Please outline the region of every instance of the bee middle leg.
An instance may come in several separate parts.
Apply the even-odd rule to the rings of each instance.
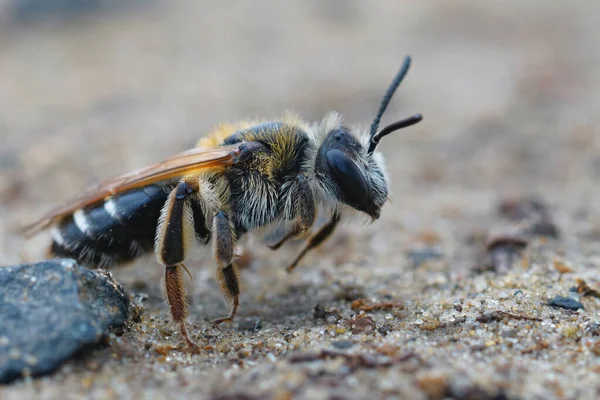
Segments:
[[[164,294],[169,306],[173,320],[179,325],[181,334],[191,351],[196,352],[198,348],[188,335],[185,319],[188,314],[188,305],[186,299],[186,293],[183,281],[183,271],[187,269],[183,263],[187,250],[192,244],[194,237],[194,218],[203,218],[203,215],[194,215],[192,203],[200,201],[198,196],[199,186],[197,180],[190,179],[180,182],[170,194],[162,212],[157,231],[155,250],[158,261],[166,266],[163,285]]]
[[[225,212],[221,210],[216,213],[213,219],[213,225],[212,234],[214,257],[217,263],[217,278],[221,284],[222,291],[225,296],[232,301],[232,309],[227,317],[219,318],[212,321],[214,327],[218,329],[219,325],[224,322],[232,322],[237,312],[239,305],[239,284],[237,270],[232,261],[234,254],[236,243],[236,233],[233,225]]]

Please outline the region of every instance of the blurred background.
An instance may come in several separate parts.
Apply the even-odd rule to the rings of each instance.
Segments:
[[[198,1],[120,0],[2,0],[0,8],[0,264],[17,263],[24,257],[21,239],[10,233],[10,229],[34,217],[95,181],[156,161],[190,146],[218,122],[256,116],[275,117],[290,109],[310,120],[318,120],[330,109],[344,114],[348,123],[368,127],[384,90],[406,53],[413,56],[413,68],[385,117],[387,121],[416,112],[424,113],[424,123],[385,140],[383,150],[389,161],[395,206],[387,207],[385,217],[409,209],[418,221],[430,214],[423,204],[449,197],[457,208],[481,208],[498,193],[528,191],[546,193],[554,205],[593,207],[600,170],[599,98],[600,6],[594,1],[571,3],[545,0],[380,2],[323,0],[287,2],[269,1],[241,1],[229,4]]]
[[[454,297],[482,291],[480,282],[470,271],[475,263],[472,238],[499,222],[497,205],[509,196],[536,196],[549,206],[562,236],[561,247],[576,264],[598,267],[600,244],[600,2],[594,0],[366,1],[353,0],[255,1],[215,2],[192,0],[0,0],[0,266],[41,259],[50,238],[44,233],[26,242],[15,230],[94,182],[158,161],[188,148],[219,122],[258,117],[275,118],[290,109],[308,120],[318,120],[332,109],[344,114],[348,124],[369,127],[384,91],[407,53],[413,57],[413,66],[385,116],[383,124],[419,112],[425,116],[422,123],[384,139],[381,149],[386,156],[392,181],[392,202],[384,207],[381,220],[365,228],[345,227],[289,277],[282,269],[298,248],[291,245],[274,254],[252,247],[251,273],[244,272],[242,317],[252,315],[263,318],[267,327],[280,321],[294,327],[310,324],[315,298],[336,305],[331,287],[350,280],[367,296],[381,295],[406,302],[411,313],[418,308],[410,302],[435,302],[444,295],[450,305]],[[205,329],[207,320],[226,312],[210,260],[189,263],[193,273],[190,319],[194,330]],[[158,285],[163,269],[150,257],[127,269],[116,270],[117,278],[134,292],[148,292],[147,312],[168,324]],[[542,269],[524,278],[535,293],[546,293],[548,271]],[[416,257],[443,258],[441,264],[414,269]],[[412,252],[420,242],[435,243],[441,253]],[[111,369],[135,378],[127,367],[114,360]],[[143,342],[143,337],[133,333],[124,340]],[[565,385],[573,385],[580,380],[564,375]],[[163,381],[164,387],[177,386],[177,381]]]
[[[382,94],[406,53],[413,56],[413,68],[384,118],[387,122],[419,111],[426,117],[422,124],[386,139],[382,148],[389,161],[395,205],[386,207],[386,219],[409,213],[408,222],[424,224],[437,206],[469,210],[488,207],[500,193],[525,191],[545,194],[554,206],[591,208],[597,199],[600,170],[599,98],[600,88],[600,6],[594,1],[571,3],[545,0],[380,2],[323,0],[287,2],[271,1],[241,1],[229,4],[198,1],[120,0],[2,0],[0,11],[0,264],[15,263],[38,254],[41,241],[26,251],[20,238],[9,231],[94,182],[162,159],[190,146],[218,122],[256,116],[275,117],[290,109],[310,120],[319,120],[329,109],[344,113],[347,123],[369,126]]]
[[[309,120],[318,120],[329,110],[341,111],[349,125],[369,126],[382,95],[406,53],[413,57],[412,69],[385,116],[384,123],[421,111],[425,118],[421,124],[386,139],[382,150],[387,158],[392,179],[392,204],[384,208],[383,218],[366,232],[393,232],[377,249],[392,249],[405,241],[399,231],[417,232],[430,225],[452,240],[461,236],[460,228],[481,225],[504,195],[536,195],[550,203],[571,233],[600,231],[599,201],[600,157],[599,110],[600,6],[592,0],[574,5],[558,1],[463,1],[381,2],[324,0],[295,2],[241,1],[230,4],[197,1],[123,0],[3,0],[0,13],[0,265],[41,259],[49,237],[41,235],[26,243],[14,230],[96,181],[155,162],[187,148],[219,122],[256,117],[275,118],[290,109]]]

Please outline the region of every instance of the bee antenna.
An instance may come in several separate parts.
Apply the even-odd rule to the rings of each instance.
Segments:
[[[415,124],[422,120],[422,117],[419,113],[413,116],[389,125],[384,128],[379,132],[377,132],[380,121],[397,89],[405,77],[410,67],[411,61],[410,56],[406,56],[402,65],[387,89],[382,100],[377,114],[371,125],[370,132],[370,145],[367,153],[372,153],[382,137],[387,135],[395,131]]]
[[[396,122],[389,125],[384,128],[373,136],[371,138],[370,145],[367,153],[372,153],[375,149],[381,138],[393,132],[413,125],[421,121],[423,118],[421,114],[415,114],[415,115]]]

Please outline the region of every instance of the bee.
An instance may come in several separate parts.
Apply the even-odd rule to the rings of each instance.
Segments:
[[[238,311],[240,291],[235,261],[237,241],[247,233],[264,233],[274,237],[269,246],[275,250],[291,238],[305,238],[305,245],[286,269],[290,272],[306,254],[328,238],[342,219],[361,212],[376,221],[387,198],[389,181],[382,155],[375,150],[382,137],[417,123],[423,118],[418,114],[391,124],[379,130],[380,121],[397,89],[408,71],[411,59],[407,56],[386,92],[368,133],[351,130],[342,124],[342,116],[332,111],[319,122],[311,124],[291,115],[275,121],[247,122],[220,125],[192,149],[159,163],[100,183],[51,211],[37,222],[25,228],[27,236],[51,227],[52,241],[49,252],[52,256],[73,258],[85,266],[103,268],[125,263],[153,249],[159,263],[164,265],[163,292],[173,320],[191,351],[198,350],[186,328],[187,306],[183,278],[186,256],[193,245],[212,246],[217,278],[225,296],[231,303],[230,315],[212,321],[215,327],[224,322],[232,322]],[[328,216],[327,222],[312,233],[318,210]]]

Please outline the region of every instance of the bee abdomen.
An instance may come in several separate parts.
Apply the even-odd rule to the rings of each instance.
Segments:
[[[106,199],[101,203],[82,209],[77,210],[70,216],[62,220],[53,230],[53,240],[50,252],[56,256],[73,258],[84,265],[103,268],[129,261],[153,249],[156,229],[161,210],[166,201],[170,187],[151,185],[141,188],[132,190]]]

